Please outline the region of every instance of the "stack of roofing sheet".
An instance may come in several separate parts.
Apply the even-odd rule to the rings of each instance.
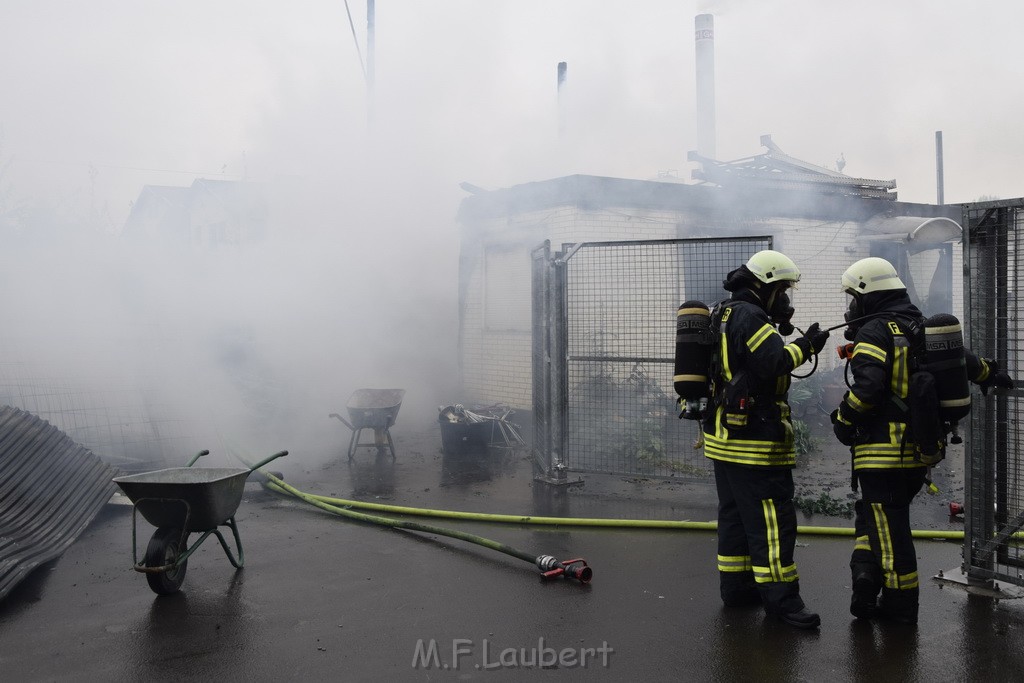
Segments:
[[[0,410],[0,599],[38,566],[61,555],[83,531],[116,490],[111,480],[118,473],[90,451],[73,441],[63,432],[33,414],[4,405]]]

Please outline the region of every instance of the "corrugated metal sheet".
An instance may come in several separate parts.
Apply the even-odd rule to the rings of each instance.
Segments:
[[[5,405],[0,410],[0,599],[38,566],[59,556],[74,542],[116,490],[111,479],[119,473],[87,449],[71,440],[66,434],[33,414]]]

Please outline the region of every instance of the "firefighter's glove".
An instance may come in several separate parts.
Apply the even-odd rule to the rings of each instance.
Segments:
[[[837,407],[829,416],[833,425],[833,431],[838,441],[847,446],[852,446],[856,440],[856,428],[852,425],[843,422],[839,417],[839,411]]]
[[[984,396],[987,395],[989,389],[1004,390],[1008,390],[1013,389],[1015,385],[1014,380],[1005,372],[999,371],[994,373],[983,383],[979,386]]]
[[[989,389],[1006,390],[1013,389],[1015,385],[1014,380],[1004,371],[1000,370],[998,362],[994,360],[985,359],[985,363],[988,365],[990,373],[986,380],[978,385],[984,395],[987,395]]]
[[[823,349],[829,337],[829,332],[820,330],[820,324],[816,322],[807,328],[804,337],[808,342],[814,353],[817,354]]]
[[[993,381],[995,388],[1000,389],[1013,389],[1015,385],[1014,381],[1006,372],[1000,371],[995,374]]]

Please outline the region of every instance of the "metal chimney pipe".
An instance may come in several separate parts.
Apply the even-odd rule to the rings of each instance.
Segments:
[[[937,191],[937,204],[944,205],[944,181],[943,154],[942,131],[936,131],[935,135],[936,155]]]
[[[559,137],[563,136],[565,132],[565,122],[566,116],[565,111],[564,90],[567,74],[567,62],[559,62],[557,66],[557,91],[558,123],[558,133]]]
[[[700,155],[713,160],[716,156],[714,57],[714,20],[712,14],[700,14],[695,17],[696,81],[697,151]]]

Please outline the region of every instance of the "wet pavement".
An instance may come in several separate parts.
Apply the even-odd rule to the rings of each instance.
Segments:
[[[1024,680],[1024,602],[980,597],[924,579],[919,627],[853,621],[848,612],[850,536],[800,536],[796,555],[804,600],[822,616],[821,631],[801,632],[766,619],[759,609],[725,609],[718,600],[714,532],[513,525],[415,517],[405,519],[470,532],[537,555],[587,559],[595,574],[591,584],[541,578],[536,568],[517,558],[459,540],[354,522],[275,495],[250,482],[237,516],[247,566],[237,573],[212,538],[191,557],[181,593],[157,598],[142,575],[131,570],[131,506],[109,505],[61,558],[38,569],[0,604],[0,670],[7,681],[235,680],[524,680],[539,676],[569,680],[819,681]],[[496,452],[448,459],[441,452],[437,424],[395,430],[397,461],[360,451],[351,467],[341,454],[344,445],[315,454],[296,452],[270,466],[306,492],[399,505],[478,512],[635,519],[714,520],[715,500],[710,484],[587,475],[585,486],[554,492],[532,481],[530,460],[522,453]],[[948,542],[917,540],[921,577],[960,566],[960,545]],[[850,519],[800,515],[802,525],[850,527]],[[921,508],[929,526],[936,527],[934,510]],[[152,530],[140,519],[140,545]]]

